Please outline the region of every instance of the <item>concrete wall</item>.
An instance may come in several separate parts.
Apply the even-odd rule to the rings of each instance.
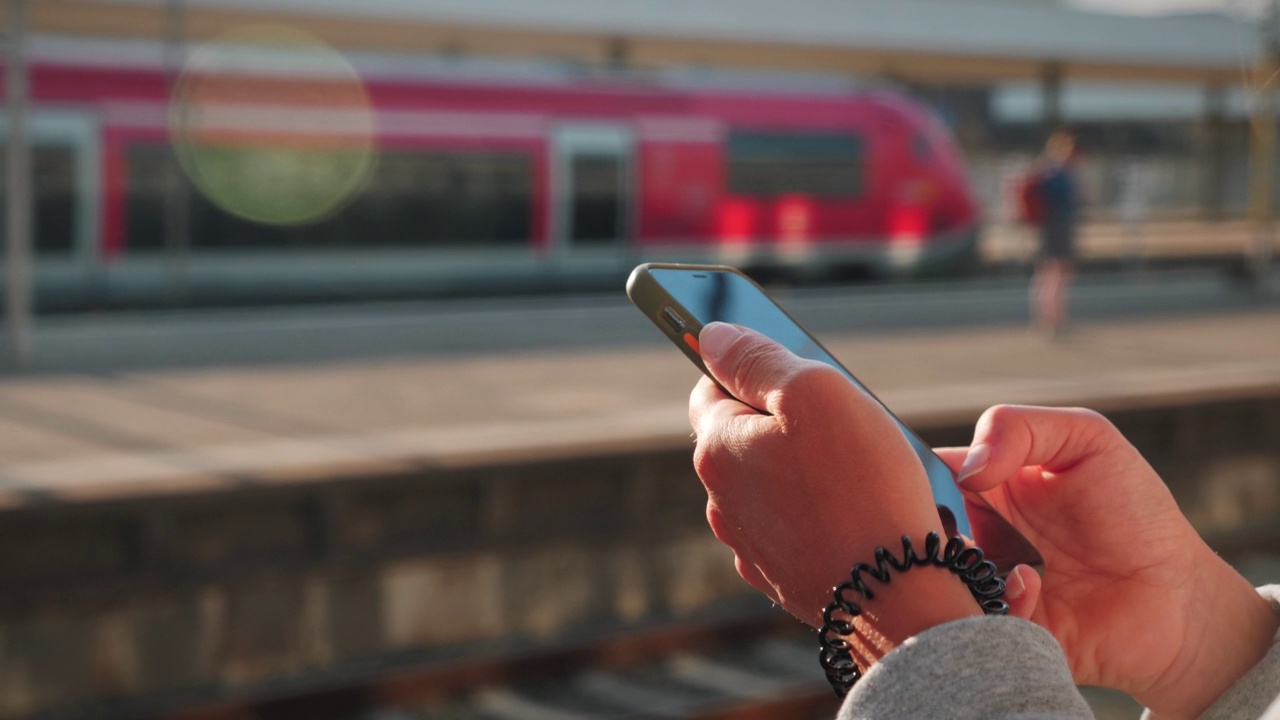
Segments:
[[[80,708],[134,715],[194,699],[247,697],[288,684],[341,677],[434,659],[447,659],[582,638],[683,618],[723,615],[764,606],[734,572],[731,557],[705,529],[703,493],[691,470],[689,446],[664,451],[464,469],[428,468],[321,482],[249,487],[215,495],[131,499],[82,505],[46,504],[8,511],[0,519],[0,716]],[[1280,509],[1280,398],[1260,398],[1114,412],[1113,419],[1157,467],[1197,525],[1221,542],[1239,549],[1269,541]],[[966,444],[973,426],[921,428],[926,438],[939,444]]]
[[[688,447],[666,453],[559,461],[462,471],[434,470],[289,487],[257,488],[199,497],[141,499],[88,506],[38,506],[0,517],[0,714],[19,714],[98,699],[165,695],[181,689],[187,697],[211,697],[277,679],[414,651],[426,655],[463,652],[481,642],[509,645],[556,641],[665,619],[689,617],[755,596],[734,572],[730,555],[704,528],[704,495],[692,474]]]

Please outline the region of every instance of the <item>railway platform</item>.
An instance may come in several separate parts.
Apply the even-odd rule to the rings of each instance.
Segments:
[[[332,317],[319,329],[332,353],[274,326],[262,335],[304,346],[290,356],[238,344],[244,336],[212,332],[206,348],[177,333],[149,339],[210,360],[163,365],[131,363],[120,343],[144,343],[141,331],[63,345],[72,356],[98,347],[99,358],[63,357],[60,370],[0,377],[0,676],[0,715],[85,711],[123,716],[282,717],[283,698],[345,691],[376,706],[418,707],[451,694],[477,692],[483,706],[530,700],[517,690],[484,689],[475,667],[500,667],[503,682],[524,678],[537,663],[500,663],[559,648],[606,674],[637,652],[618,638],[712,626],[761,627],[772,613],[736,575],[725,551],[705,529],[703,494],[692,472],[685,402],[697,373],[628,307],[549,312],[451,319],[479,337],[457,336],[431,352],[343,353],[333,349],[362,334],[363,320],[339,331]],[[838,330],[836,298],[819,296],[797,303],[830,347],[931,443],[964,444],[980,411],[997,402],[1092,406],[1108,414],[1162,474],[1193,521],[1226,554],[1274,552],[1280,504],[1280,310],[1273,301],[1224,303],[1195,312],[1092,315],[1054,345],[1007,321]],[[554,325],[565,338],[588,334],[600,342],[552,342]],[[808,692],[825,693],[816,664]],[[386,334],[398,339],[406,330],[391,322]],[[408,325],[445,331],[423,319]]]
[[[253,484],[317,482],[339,475],[417,464],[456,467],[687,444],[685,400],[698,374],[679,354],[657,343],[636,347],[553,350],[548,348],[264,366],[13,376],[0,379],[0,506],[12,509],[33,502],[85,502],[137,495],[198,493]],[[1050,344],[1019,326],[827,335],[826,342],[891,407],[913,425],[925,428],[975,419],[984,407],[997,402],[1088,405],[1104,411],[1141,403],[1177,403],[1189,398],[1240,396],[1280,390],[1280,310],[1267,308],[1204,316],[1089,323],[1077,326],[1063,342]]]
[[[1257,247],[1257,226],[1244,219],[1209,221],[1180,218],[1155,218],[1133,223],[1104,218],[1088,220],[1081,225],[1077,250],[1081,264],[1088,266],[1125,265],[1129,266],[1222,263],[1240,270]],[[980,259],[989,272],[1004,268],[1024,268],[1034,259],[1039,245],[1037,230],[1020,224],[995,222],[985,227],[979,249]]]

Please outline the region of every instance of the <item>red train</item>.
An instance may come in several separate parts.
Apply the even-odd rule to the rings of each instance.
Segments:
[[[449,60],[356,55],[351,59],[371,108],[374,161],[359,191],[326,215],[300,224],[268,225],[225,211],[174,168],[170,136],[172,79],[158,44],[45,40],[34,42],[32,66],[39,292],[46,305],[66,298],[124,301],[182,294],[235,296],[434,291],[562,282],[625,271],[638,261],[724,262],[761,270],[811,272],[853,268],[881,274],[945,271],[963,266],[975,256],[979,209],[961,155],[948,131],[923,106],[892,90],[855,90],[847,82],[675,73],[640,75]],[[343,109],[326,107],[325,92],[297,93],[298,77],[231,77],[237,129],[222,142],[260,143]]]

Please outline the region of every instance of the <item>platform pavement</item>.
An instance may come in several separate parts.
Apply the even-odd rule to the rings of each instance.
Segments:
[[[1162,262],[1191,259],[1247,257],[1256,250],[1257,230],[1255,225],[1243,219],[1212,221],[1185,219],[1151,219],[1142,223],[1127,223],[1114,220],[1088,220],[1081,228],[1078,251],[1085,263],[1116,261],[1135,263],[1158,260]],[[994,265],[1025,263],[1034,257],[1038,243],[1037,234],[1027,226],[995,223],[984,227],[980,248],[981,257],[985,263]],[[1273,247],[1280,247],[1273,238]]]
[[[102,376],[75,374],[11,376],[0,379],[0,507],[15,508],[34,502],[82,502],[139,495],[202,492],[252,483],[300,483],[412,465],[459,466],[658,447],[690,442],[685,402],[697,372],[670,347],[651,345],[642,347],[440,355],[306,364],[124,372]],[[989,405],[1002,402],[1092,406],[1104,411],[1139,403],[1165,405],[1206,397],[1235,397],[1280,392],[1280,309],[1273,306],[1193,317],[1131,319],[1083,324],[1055,345],[1017,326],[826,336],[828,346],[909,423],[921,426],[970,421]]]

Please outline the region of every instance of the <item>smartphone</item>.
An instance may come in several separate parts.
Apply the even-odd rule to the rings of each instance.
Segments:
[[[688,265],[651,263],[638,266],[627,281],[628,298],[705,374],[710,376],[698,352],[697,339],[703,326],[716,320],[750,328],[778,342],[800,357],[824,362],[841,371],[854,384],[880,403],[879,399],[759,286],[738,270],[725,266]],[[948,537],[959,534],[972,539],[1004,574],[1020,563],[1040,567],[1043,561],[1034,546],[978,496],[963,496],[949,467],[927,445],[886,407],[920,458],[930,482],[935,502]]]

